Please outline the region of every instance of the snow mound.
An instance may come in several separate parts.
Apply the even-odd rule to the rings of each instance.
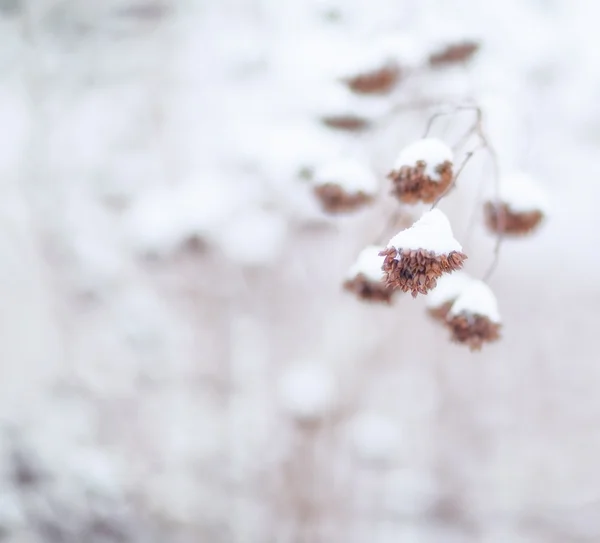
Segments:
[[[335,376],[329,368],[313,363],[303,363],[288,368],[280,379],[278,389],[280,400],[284,408],[294,417],[302,421],[312,421],[320,419],[328,413],[334,406],[337,394],[337,385]]]
[[[506,204],[510,210],[517,213],[522,212],[540,211],[546,214],[550,211],[550,204],[546,193],[542,187],[528,174],[521,172],[517,172],[506,176],[500,180],[499,191],[500,201]]]
[[[400,153],[393,167],[397,170],[404,166],[414,167],[420,160],[426,164],[425,174],[433,181],[440,181],[440,176],[436,169],[445,162],[453,162],[453,153],[451,148],[439,139],[435,138],[425,138],[416,141],[403,149]]]
[[[365,276],[369,281],[378,282],[382,280],[384,276],[382,268],[384,257],[378,255],[384,248],[380,246],[371,245],[364,248],[359,254],[355,262],[348,271],[347,276],[348,279],[352,279],[361,274]]]
[[[455,251],[462,252],[462,247],[453,235],[450,223],[446,215],[437,208],[423,214],[421,218],[410,227],[400,232],[390,240],[387,246],[396,248],[399,252],[403,249],[417,250],[422,249],[433,252],[438,256],[444,254],[448,254]]]
[[[453,317],[464,312],[470,314],[488,318],[491,322],[500,323],[501,319],[498,308],[497,300],[489,286],[482,281],[478,280],[474,280],[460,295],[453,304],[449,314]]]
[[[445,274],[437,280],[437,285],[428,295],[426,301],[426,305],[431,308],[439,307],[455,299],[475,280],[463,271],[457,271],[451,274]]]
[[[315,174],[314,180],[316,184],[321,185],[331,183],[336,184],[345,189],[348,193],[352,194],[361,192],[367,194],[373,195],[377,192],[378,186],[377,179],[372,170],[360,161],[352,158],[341,158],[336,160],[326,163],[317,170]]]

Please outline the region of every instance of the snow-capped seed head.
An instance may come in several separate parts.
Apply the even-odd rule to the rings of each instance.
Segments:
[[[429,56],[429,65],[433,68],[468,62],[480,48],[479,42],[466,40],[458,42],[446,44]]]
[[[499,194],[495,197],[490,196],[484,207],[486,223],[489,229],[495,233],[505,233],[513,235],[519,235],[528,234],[536,228],[550,212],[550,204],[546,192],[532,177],[525,173],[517,172],[500,179]]]
[[[378,187],[378,181],[373,171],[361,161],[351,158],[342,158],[325,164],[316,170],[314,177],[314,182],[319,185],[326,184],[337,184],[350,194],[362,192],[366,194],[374,195],[377,191]]]
[[[426,138],[417,141],[402,150],[392,170],[388,176],[392,180],[393,186],[392,191],[401,202],[413,204],[420,201],[430,203],[434,201],[448,190],[453,180],[453,152],[444,142],[435,138]]]
[[[495,341],[500,338],[501,319],[496,298],[490,288],[482,281],[474,281],[466,287],[453,304],[447,316],[447,324],[452,333],[452,339],[459,343],[467,344],[471,350],[479,350],[485,342]]]
[[[414,142],[403,149],[400,153],[394,165],[394,169],[399,169],[405,166],[414,167],[421,162],[425,163],[426,167],[424,173],[434,181],[440,181],[441,177],[438,169],[446,163],[452,163],[454,159],[452,149],[442,141],[436,138],[424,138]]]
[[[482,281],[478,280],[472,280],[470,284],[462,291],[455,301],[450,311],[450,316],[458,315],[462,313],[486,317],[493,322],[500,323],[501,319],[498,308],[497,300],[494,294],[488,285]]]
[[[349,269],[344,283],[344,287],[347,291],[355,293],[358,297],[366,301],[370,301],[390,303],[394,292],[391,288],[387,287],[384,281],[385,275],[382,268],[384,259],[380,254],[384,247],[372,245],[366,247],[362,250],[354,264]]]
[[[387,248],[393,247],[399,250],[410,249],[416,250],[421,249],[435,253],[436,255],[449,254],[453,252],[462,252],[462,246],[454,237],[450,223],[446,215],[440,210],[436,208],[425,213],[410,227],[401,231],[389,241]]]
[[[333,409],[336,401],[337,391],[337,384],[333,372],[327,367],[310,362],[295,365],[287,369],[279,381],[278,391],[281,403],[291,416],[304,423],[317,422]]]
[[[546,192],[541,185],[528,174],[521,172],[516,172],[501,178],[499,186],[499,198],[501,202],[506,204],[512,212],[519,212],[540,211],[545,214],[550,213],[550,204],[548,196]]]
[[[473,280],[469,275],[461,271],[444,275],[437,280],[437,286],[427,296],[426,304],[430,315],[439,320],[445,320],[448,313],[452,305],[457,298]]]
[[[387,463],[393,461],[398,452],[400,440],[400,433],[396,423],[388,417],[375,412],[365,412],[357,415],[350,421],[348,429],[348,436],[351,444],[359,460],[366,463],[377,464]]]
[[[361,162],[351,158],[347,158],[327,163],[316,171],[313,178],[314,192],[319,199],[324,210],[330,213],[345,213],[354,211],[370,203],[377,191],[377,180],[373,172]]]
[[[426,294],[437,286],[437,279],[445,273],[449,273],[461,269],[467,257],[462,251],[462,247],[453,236],[450,224],[445,214],[436,208],[426,213],[414,224],[409,228],[400,232],[390,240],[386,249],[380,253],[384,258],[383,269],[386,275],[386,286],[406,292],[410,292],[415,298],[419,293]]]

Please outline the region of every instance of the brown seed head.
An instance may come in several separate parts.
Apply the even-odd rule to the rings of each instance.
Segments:
[[[370,280],[362,274],[358,274],[355,278],[346,280],[343,286],[348,292],[352,292],[362,300],[370,302],[376,302],[390,304],[394,293],[394,290],[382,282],[375,282]]]
[[[352,91],[358,94],[387,94],[394,88],[399,79],[401,74],[400,70],[396,65],[390,64],[374,70],[362,73],[346,79],[345,82]]]
[[[415,250],[405,249],[400,252],[392,246],[381,252],[379,256],[384,256],[383,269],[385,276],[385,283],[389,287],[411,293],[414,298],[419,294],[425,294],[436,287],[438,278],[443,274],[452,272],[461,269],[467,256],[461,252],[454,251],[446,255],[437,255],[433,252],[422,249]]]
[[[352,194],[347,192],[339,185],[335,183],[326,183],[326,184],[315,186],[314,191],[321,203],[323,210],[329,213],[336,214],[346,213],[355,211],[369,204],[373,201],[373,197],[361,191]]]
[[[452,163],[447,161],[437,167],[436,170],[439,175],[439,181],[433,180],[425,174],[427,164],[423,161],[419,161],[415,166],[403,166],[397,170],[393,170],[387,177],[392,180],[393,185],[392,192],[402,203],[414,204],[418,202],[432,203],[447,190],[451,183],[453,178],[453,174]]]
[[[544,217],[543,211],[538,210],[523,212],[515,212],[511,210],[509,206],[503,203],[499,204],[487,201],[484,207],[485,221],[488,228],[491,232],[498,234],[502,233],[515,236],[522,236],[532,233],[541,223]]]
[[[467,63],[479,49],[481,44],[473,41],[465,41],[448,45],[430,55],[429,60],[429,65],[434,68],[446,66],[459,63]]]
[[[471,351],[477,351],[481,349],[483,344],[496,341],[500,338],[500,332],[501,324],[492,321],[486,317],[463,312],[457,315],[449,316],[446,322],[452,334],[451,339],[458,343],[465,344],[469,347]]]

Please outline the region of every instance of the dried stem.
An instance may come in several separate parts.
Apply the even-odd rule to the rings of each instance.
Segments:
[[[472,157],[476,152],[478,150],[484,146],[481,144],[471,151],[467,152],[463,161],[459,167],[456,173],[453,177],[452,181],[448,187],[432,204],[431,209],[434,209],[438,204],[455,186],[456,182],[466,165]]]

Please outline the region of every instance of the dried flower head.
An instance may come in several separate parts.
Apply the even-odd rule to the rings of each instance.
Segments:
[[[462,41],[445,45],[444,47],[430,55],[429,60],[429,65],[434,68],[446,66],[459,63],[465,63],[469,61],[480,48],[480,43],[473,41]]]
[[[375,69],[364,71],[351,77],[346,78],[345,82],[352,91],[358,94],[387,94],[394,88],[400,77],[401,72],[398,66],[392,63],[388,63]]]
[[[474,280],[467,274],[461,271],[460,271],[440,277],[435,288],[427,296],[426,304],[428,312],[434,319],[444,322],[454,302],[458,297]]]
[[[315,194],[319,199],[324,210],[330,213],[345,213],[354,211],[372,202],[378,188],[378,182],[373,172],[360,161],[350,158],[346,158],[327,163],[315,172],[313,180]]]
[[[545,192],[529,175],[522,173],[516,173],[509,176],[502,178],[500,182],[498,199],[489,198],[485,203],[484,208],[486,225],[492,232],[518,236],[529,234],[539,226],[547,215],[549,210],[549,204]]]
[[[384,247],[370,245],[363,249],[355,262],[351,267],[348,272],[344,287],[346,290],[355,294],[361,299],[366,301],[375,302],[391,303],[394,292],[393,288],[387,286],[384,280],[385,276],[382,268],[383,262],[383,258],[380,254]]]
[[[356,132],[364,131],[369,128],[371,124],[369,120],[361,116],[352,114],[341,114],[337,115],[327,115],[321,118],[322,123],[332,129]]]
[[[467,257],[462,251],[462,247],[453,236],[450,224],[445,214],[437,208],[426,213],[411,227],[400,232],[390,240],[385,250],[379,254],[384,257],[383,269],[387,286],[411,293],[414,298],[420,293],[424,294],[436,287],[438,278],[445,274],[461,269]]]
[[[471,350],[480,350],[484,343],[498,340],[500,336],[501,318],[498,310],[496,298],[490,288],[482,281],[473,281],[460,295],[453,304],[448,314],[446,322],[452,334],[453,341],[468,345]]]
[[[449,188],[453,178],[453,152],[447,145],[437,138],[424,138],[413,143],[402,150],[392,170],[388,176],[393,182],[393,194],[402,202],[412,204],[422,201],[428,203],[433,202]]]

